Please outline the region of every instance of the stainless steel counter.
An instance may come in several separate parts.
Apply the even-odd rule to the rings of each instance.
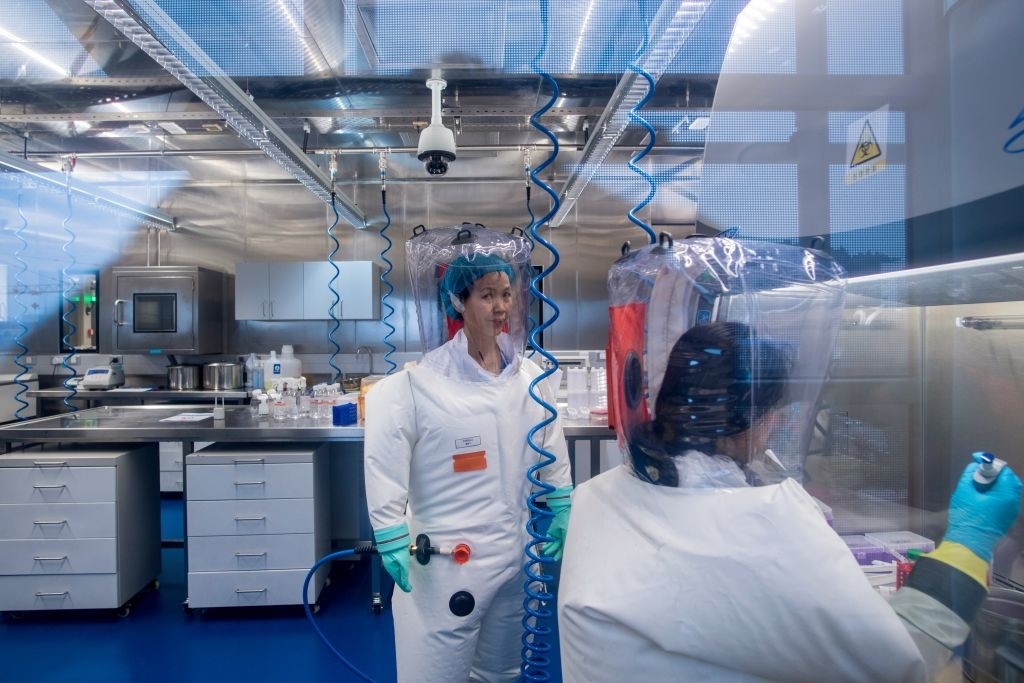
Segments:
[[[296,420],[275,421],[267,418],[257,419],[252,416],[248,406],[226,406],[224,420],[213,420],[211,405],[181,405],[103,406],[0,426],[0,453],[9,451],[14,442],[63,442],[96,443],[169,441],[183,441],[186,454],[192,452],[192,444],[197,441],[239,442],[318,441],[361,442],[365,431],[361,426],[335,427],[326,421],[303,418]],[[576,441],[589,441],[591,474],[600,472],[601,441],[615,439],[615,432],[608,427],[605,418],[573,419],[563,417],[562,421],[570,456],[574,453]],[[162,419],[185,413],[209,413],[210,417],[194,422],[161,422]],[[575,478],[575,457],[570,457],[574,482]],[[198,392],[163,392],[183,396]],[[244,392],[215,392],[219,394],[239,393],[244,396]]]
[[[243,390],[225,390],[221,391],[203,390],[174,390],[160,389],[119,388],[106,390],[92,389],[79,389],[73,398],[85,400],[114,399],[190,400],[199,401],[211,400],[215,398],[236,399],[246,399],[247,393]],[[35,390],[27,392],[28,398],[47,398],[61,399],[70,394],[64,388]]]
[[[54,400],[61,401],[67,396],[74,405],[88,409],[98,406],[110,404],[114,405],[181,402],[212,403],[217,397],[229,404],[241,404],[246,402],[247,394],[244,390],[225,390],[221,391],[203,390],[182,390],[127,388],[105,389],[80,389],[72,396],[68,390],[62,388],[38,389],[26,392],[28,398],[35,399],[37,416],[55,412],[44,410],[43,400]]]
[[[28,441],[73,441],[90,443],[119,442],[178,441],[188,443],[199,441],[252,442],[265,441],[361,441],[364,431],[359,427],[335,427],[323,421],[307,419],[279,421],[253,418],[247,406],[226,406],[224,420],[213,420],[211,405],[202,405],[187,405],[105,406],[26,421],[0,427],[0,443]],[[208,413],[210,417],[196,422],[164,422],[160,420],[185,413]]]
[[[275,421],[265,417],[258,419],[252,416],[248,406],[226,406],[224,420],[213,420],[211,407],[207,405],[187,405],[105,406],[0,426],[0,443],[35,441],[124,442],[164,441],[218,441],[235,442],[258,441],[362,441],[364,431],[362,427],[334,427],[325,421],[302,418],[295,420]],[[611,439],[615,436],[603,420],[562,419],[567,439]],[[185,413],[209,413],[210,417],[194,422],[161,422],[166,418]],[[185,395],[196,392],[172,392]]]

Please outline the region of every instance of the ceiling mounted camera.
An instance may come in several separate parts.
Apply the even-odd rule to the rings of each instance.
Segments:
[[[448,170],[448,164],[456,159],[456,148],[453,130],[443,126],[441,112],[441,92],[447,85],[446,81],[438,78],[432,78],[426,81],[426,86],[432,90],[432,106],[431,123],[420,134],[417,152],[417,158],[424,162],[427,173],[431,175],[444,175]]]

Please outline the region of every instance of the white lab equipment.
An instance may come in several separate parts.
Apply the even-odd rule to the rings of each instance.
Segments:
[[[605,368],[595,367],[591,367],[589,373],[589,409],[591,414],[607,414],[607,378]]]
[[[119,387],[123,385],[125,380],[124,376],[123,365],[114,359],[109,365],[91,368],[86,371],[84,376],[81,381],[81,387],[84,389],[107,389]]]
[[[571,418],[586,417],[589,413],[588,376],[586,368],[568,368],[566,372],[567,396],[567,404],[566,415]]]

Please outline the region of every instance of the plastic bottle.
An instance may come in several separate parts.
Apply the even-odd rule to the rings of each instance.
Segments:
[[[253,377],[255,366],[255,361],[254,356],[251,352],[244,362],[245,379],[244,380],[244,389],[248,392],[253,389]]]
[[[280,358],[281,372],[283,376],[288,377],[297,378],[301,376],[301,361],[294,356],[293,347],[290,345],[283,345]]]
[[[268,390],[273,389],[275,384],[280,378],[284,376],[280,359],[278,359],[275,350],[271,350],[269,358],[264,363],[264,380],[263,389]]]
[[[253,364],[251,373],[252,375],[252,390],[257,391],[262,391],[266,389],[264,382],[264,375],[265,377],[263,362],[255,353],[249,354]]]

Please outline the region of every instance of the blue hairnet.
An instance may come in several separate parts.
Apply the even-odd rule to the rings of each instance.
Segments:
[[[440,287],[440,301],[447,316],[455,321],[462,318],[461,313],[455,310],[451,301],[450,293],[461,297],[466,295],[474,282],[486,274],[496,272],[506,273],[511,283],[515,281],[515,274],[513,269],[506,261],[495,255],[478,253],[471,257],[459,256],[447,266]]]

